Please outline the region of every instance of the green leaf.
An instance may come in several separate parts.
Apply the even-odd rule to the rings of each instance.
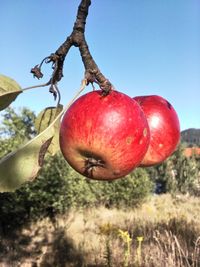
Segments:
[[[57,107],[49,107],[40,112],[35,121],[35,127],[38,133],[45,130],[52,122],[62,111],[64,106],[60,105]],[[58,121],[54,124],[55,133],[50,145],[48,149],[48,151],[51,155],[55,155],[59,150],[60,152],[59,138],[60,120],[56,120]]]
[[[33,180],[37,175],[43,164],[45,154],[55,134],[57,122],[60,121],[60,113],[56,118],[50,125],[50,126],[26,144],[16,151],[9,154],[4,158],[0,162],[0,192],[4,192],[13,191],[20,187],[24,183]]]
[[[21,87],[19,86],[17,82],[10,78],[6,76],[2,75],[0,75],[0,111],[4,109],[10,105],[16,98],[22,91]]]

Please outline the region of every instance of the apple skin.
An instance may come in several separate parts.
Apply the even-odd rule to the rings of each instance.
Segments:
[[[149,127],[145,116],[139,105],[130,97],[120,92],[112,90],[108,95],[103,96],[101,90],[96,90],[88,93],[78,98],[70,107],[63,116],[60,129],[60,147],[64,157],[67,161],[76,171],[89,178],[99,180],[113,180],[124,176],[131,172],[135,167],[139,165],[147,150],[149,143]]]
[[[150,133],[150,142],[148,150],[141,163],[140,166],[152,166],[158,164],[162,162],[170,156],[175,150],[179,142],[180,138],[180,126],[178,117],[176,112],[172,105],[165,99],[163,97],[155,95],[150,95],[146,96],[137,96],[132,99],[136,100],[143,110],[146,116],[149,125]]]

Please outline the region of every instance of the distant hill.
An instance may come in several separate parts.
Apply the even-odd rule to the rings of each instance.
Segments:
[[[191,129],[187,129],[181,132],[181,141],[185,143],[189,146],[196,146],[200,147],[200,129],[190,128]]]

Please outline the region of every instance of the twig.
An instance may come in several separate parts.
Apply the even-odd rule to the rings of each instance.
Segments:
[[[72,46],[78,47],[80,52],[85,69],[85,75],[86,85],[96,83],[98,84],[104,95],[108,94],[113,87],[109,81],[101,72],[93,58],[89,50],[85,37],[85,28],[89,7],[91,4],[91,0],[82,0],[78,8],[77,16],[74,25],[72,33],[68,36],[66,40],[56,51],[56,52],[45,58],[44,58],[40,64],[31,69],[32,74],[39,79],[43,77],[41,69],[43,63],[52,63],[52,67],[53,71],[51,79],[48,83],[51,84],[51,89],[62,79],[63,75],[63,67],[65,59],[69,51]]]

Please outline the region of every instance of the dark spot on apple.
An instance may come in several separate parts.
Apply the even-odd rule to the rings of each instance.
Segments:
[[[134,138],[130,136],[126,138],[126,143],[129,145],[132,143],[133,139]]]
[[[147,135],[147,128],[144,128],[143,132],[143,136],[146,137]]]
[[[172,105],[167,101],[166,100],[167,106],[170,110],[172,107]]]

